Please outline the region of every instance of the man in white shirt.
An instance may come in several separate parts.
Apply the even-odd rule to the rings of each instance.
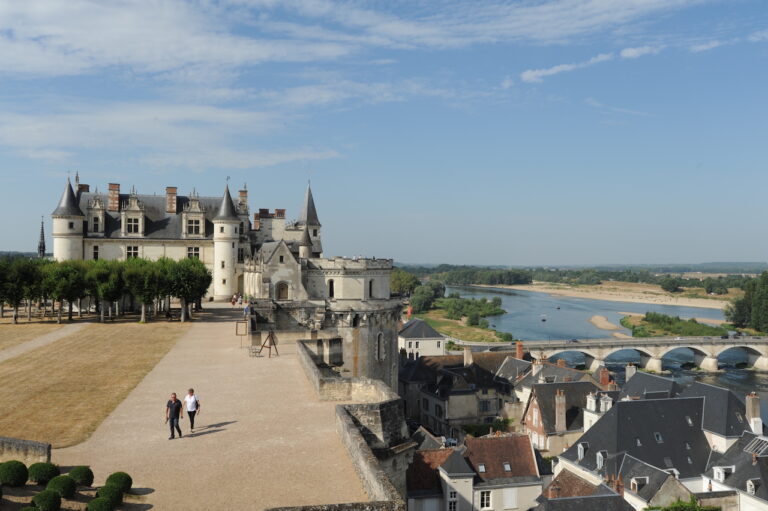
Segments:
[[[194,389],[190,388],[188,392],[187,396],[185,396],[184,401],[186,408],[187,414],[190,420],[191,431],[194,431],[194,422],[195,416],[200,410],[200,402],[198,398],[194,393]]]

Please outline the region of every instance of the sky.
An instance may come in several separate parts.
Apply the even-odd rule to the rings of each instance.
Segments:
[[[375,1],[279,0],[27,0],[0,1],[0,250],[35,251],[43,216],[51,250],[50,219],[69,175],[103,191],[111,181],[150,195],[177,185],[180,194],[220,195],[229,177],[232,189],[247,183],[251,208],[287,208],[287,218],[297,218],[309,178],[323,228],[325,255],[374,256],[409,263],[520,265],[678,263],[767,260],[768,179],[768,8],[764,0],[399,0]]]

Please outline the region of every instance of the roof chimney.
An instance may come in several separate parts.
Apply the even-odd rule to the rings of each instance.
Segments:
[[[563,432],[567,430],[566,423],[566,400],[564,392],[562,389],[557,389],[555,396],[555,432]]]
[[[120,184],[113,183],[109,183],[108,188],[108,205],[107,210],[113,212],[119,211],[119,206]]]
[[[174,214],[177,213],[177,187],[166,187],[166,212]]]
[[[746,414],[748,422],[753,433],[761,436],[763,432],[763,423],[761,418],[760,401],[759,395],[755,392],[752,392],[746,396]]]
[[[625,367],[625,381],[629,381],[631,377],[635,375],[637,371],[637,367],[634,364],[630,363]]]
[[[538,375],[541,371],[543,368],[543,362],[539,359],[534,359],[532,365],[531,372],[534,377]]]
[[[621,475],[619,475],[617,481],[616,479],[615,489],[618,494],[622,496],[624,495],[624,485],[623,480]]]
[[[244,189],[239,190],[239,198],[238,202],[242,205],[247,206],[248,200],[248,192],[244,185]]]
[[[524,353],[523,344],[521,341],[517,341],[516,344],[515,358],[518,359],[522,360],[524,357]]]
[[[464,366],[467,367],[472,365],[473,363],[473,356],[470,347],[466,346],[465,346],[463,350],[464,360]]]
[[[610,374],[608,369],[603,367],[600,371],[599,376],[600,380],[599,378],[600,385],[605,386],[609,385],[610,383]]]

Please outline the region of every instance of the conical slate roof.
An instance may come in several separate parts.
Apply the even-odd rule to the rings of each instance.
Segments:
[[[311,237],[310,237],[308,228],[305,223],[305,225],[303,231],[302,238],[299,246],[312,246],[312,242]]]
[[[79,207],[79,206],[70,182],[68,177],[66,186],[57,208],[53,211],[52,215],[57,216],[85,216]]]
[[[226,184],[222,201],[214,220],[237,220],[239,219],[232,201],[230,193],[227,185]]]
[[[304,206],[299,221],[305,225],[321,226],[318,218],[310,186],[308,185],[306,193]]]

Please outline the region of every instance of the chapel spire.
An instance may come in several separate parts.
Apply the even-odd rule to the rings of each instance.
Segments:
[[[40,236],[38,246],[38,258],[44,258],[45,256],[46,250],[44,230],[44,217],[41,217]]]
[[[306,226],[319,226],[321,225],[318,218],[316,209],[312,194],[311,187],[308,182],[303,209],[299,221]]]

